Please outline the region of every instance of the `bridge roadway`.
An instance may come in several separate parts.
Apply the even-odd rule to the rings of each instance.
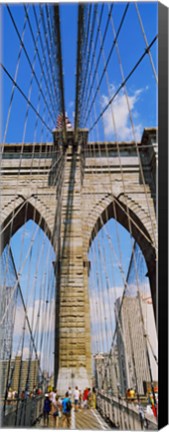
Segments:
[[[70,429],[73,430],[113,430],[117,429],[115,427],[113,428],[107,424],[103,418],[101,416],[96,409],[80,409],[76,413],[73,407],[72,409],[71,416],[71,425]],[[40,421],[37,422],[35,427],[38,428],[45,428],[56,429],[55,421],[52,414],[49,417],[49,422],[48,426],[44,425],[43,417],[40,418]],[[59,418],[59,423],[58,430],[59,430],[63,429],[62,422],[62,418]]]

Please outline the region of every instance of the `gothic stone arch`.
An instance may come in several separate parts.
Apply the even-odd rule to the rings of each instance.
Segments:
[[[117,145],[113,143],[87,143],[87,130],[80,131],[78,147],[73,145],[73,132],[69,132],[70,141],[64,150],[65,158],[64,181],[62,185],[62,205],[58,207],[59,201],[59,196],[55,181],[57,172],[56,166],[52,156],[59,145],[59,133],[54,131],[54,144],[48,142],[48,159],[42,151],[43,145],[28,144],[24,146],[27,156],[23,154],[21,167],[17,154],[21,145],[13,145],[13,151],[9,145],[5,145],[1,168],[1,194],[2,210],[1,223],[7,222],[14,208],[22,211],[20,207],[28,201],[29,217],[36,207],[37,222],[41,218],[42,224],[47,231],[56,251],[58,238],[57,225],[57,212],[60,207],[60,235],[56,266],[59,296],[56,300],[56,310],[57,317],[55,339],[55,383],[61,394],[70,385],[77,385],[81,388],[92,385],[92,378],[90,338],[90,326],[88,284],[88,264],[87,255],[90,241],[101,226],[101,221],[105,222],[107,215],[113,217],[112,202],[114,203],[119,221],[126,227],[126,214],[128,210],[132,220],[132,232],[143,252],[148,266],[154,304],[155,306],[155,283],[153,279],[155,262],[155,253],[157,240],[156,231],[155,206],[156,194],[156,162],[157,150],[155,129],[146,129],[143,135],[142,142],[144,148],[140,147],[139,156],[134,143],[119,143],[121,155],[120,166],[117,154]],[[15,231],[23,219],[23,214],[20,221],[16,219]],[[142,169],[144,174],[145,184],[142,175]],[[6,231],[6,241],[9,236]],[[32,149],[34,158],[32,162]]]
[[[139,245],[145,259],[147,265],[154,310],[155,317],[156,315],[156,253],[153,238],[149,235],[152,230],[152,222],[147,211],[140,206],[139,202],[127,198],[124,204],[124,196],[119,199],[114,197],[114,202],[112,196],[106,194],[103,199],[91,207],[91,212],[94,216],[91,220],[90,216],[86,224],[86,236],[84,240],[85,245],[85,249],[88,249],[99,231],[109,219],[114,218],[125,228],[129,231]]]

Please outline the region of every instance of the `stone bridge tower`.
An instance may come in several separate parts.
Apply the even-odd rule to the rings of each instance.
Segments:
[[[63,163],[57,166],[55,155],[60,147],[58,130],[54,131],[54,142],[45,144],[25,144],[22,153],[22,165],[20,161],[21,144],[15,144],[5,145],[1,165],[1,202],[2,248],[6,245],[13,234],[29,219],[34,219],[42,228],[51,241],[56,252],[56,263],[55,267],[57,275],[55,351],[55,371],[57,382],[57,387],[61,393],[69,386],[78,385],[81,389],[91,384],[90,316],[88,290],[88,248],[99,230],[108,219],[114,217],[127,229],[130,219],[130,231],[142,250],[147,265],[155,313],[156,311],[156,238],[155,200],[156,192],[156,166],[157,154],[156,129],[145,129],[139,152],[137,152],[134,143],[118,143],[120,151],[120,166],[116,143],[87,143],[87,130],[80,130],[78,145],[74,146],[73,131],[69,131],[67,146],[63,150]],[[57,171],[60,180],[59,185],[55,182]],[[144,172],[145,183],[142,181]],[[43,148],[48,150],[43,152]]]

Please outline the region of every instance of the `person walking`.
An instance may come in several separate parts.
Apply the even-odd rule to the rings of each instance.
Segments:
[[[79,403],[79,393],[78,386],[76,386],[74,392],[74,397],[75,411],[79,410],[78,409]]]
[[[49,415],[51,408],[51,402],[49,398],[48,394],[45,394],[45,398],[44,403],[43,412],[44,426],[45,426],[47,422],[47,426],[49,426]]]
[[[80,389],[79,390],[79,409],[81,409],[82,405],[82,393]]]
[[[62,425],[64,429],[68,428],[69,430],[71,423],[71,410],[72,406],[71,401],[69,396],[69,392],[68,391],[65,393],[65,397],[62,402]]]
[[[55,411],[55,405],[57,393],[57,390],[53,389],[55,388],[53,387],[51,392],[49,394],[49,399],[51,403],[51,413],[53,414]]]
[[[53,413],[54,423],[54,427],[59,428],[59,420],[61,409],[61,405],[59,400],[59,396],[57,395],[55,399],[55,403],[54,405],[55,409]]]
[[[92,404],[92,393],[90,388],[88,388],[88,398],[87,396],[88,402],[88,408],[91,408]]]
[[[88,388],[86,387],[83,393],[83,406],[84,408],[88,408]]]
[[[72,390],[70,386],[68,389],[69,397],[72,403]]]
[[[92,405],[93,409],[96,409],[96,392],[95,387],[93,387],[92,392]]]

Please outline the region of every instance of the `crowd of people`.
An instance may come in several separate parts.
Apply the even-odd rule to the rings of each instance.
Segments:
[[[57,428],[62,427],[65,429],[69,429],[71,425],[71,411],[73,406],[75,411],[89,409],[91,408],[96,409],[96,392],[95,388],[92,389],[87,387],[82,391],[76,386],[73,390],[70,386],[67,390],[64,397],[61,397],[55,389],[51,387],[48,387],[47,392],[43,392],[42,388],[35,386],[31,392],[24,390],[18,393],[10,387],[7,394],[7,405],[18,400],[19,399],[23,401],[29,398],[33,398],[42,395],[44,398],[43,413],[43,417],[44,425],[49,426],[49,419],[52,419],[53,427]],[[128,389],[126,395],[126,399],[128,402],[133,403],[137,407],[142,427],[142,428],[146,428],[146,414],[152,415],[157,418],[158,413],[158,393],[155,394],[155,400],[151,393],[149,393],[147,399],[147,404],[144,399],[143,403],[138,399],[137,399],[135,391],[132,389]],[[50,421],[50,427],[51,425],[51,420]]]
[[[32,398],[43,394],[43,392],[41,388],[33,387],[35,388],[31,391],[25,390],[27,389],[21,390],[19,393],[17,390],[13,389],[10,387],[7,393],[7,399],[8,403],[12,401],[14,401],[18,399],[23,400],[30,398]]]
[[[51,415],[53,418],[53,426],[57,428],[59,427],[59,419],[61,419],[62,427],[65,428],[70,428],[71,418],[71,410],[73,406],[76,412],[81,409],[85,409],[96,408],[96,393],[94,387],[93,389],[89,388],[85,388],[83,392],[76,386],[73,391],[70,386],[65,393],[64,399],[58,395],[58,391],[53,388],[49,392],[45,394],[43,413],[44,425],[49,425],[49,416]]]

